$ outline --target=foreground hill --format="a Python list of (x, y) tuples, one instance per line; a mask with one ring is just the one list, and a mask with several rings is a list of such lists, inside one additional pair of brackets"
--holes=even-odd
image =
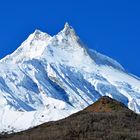
[(79, 113), (74, 114), (67, 118), (56, 122), (50, 122), (24, 132), (16, 133), (18, 134), (7, 135), (1, 138), (3, 140), (139, 140), (140, 138), (140, 116), (136, 114), (130, 110), (122, 104), (108, 97), (102, 97), (96, 102), (92, 105), (82, 111), (78, 112)]

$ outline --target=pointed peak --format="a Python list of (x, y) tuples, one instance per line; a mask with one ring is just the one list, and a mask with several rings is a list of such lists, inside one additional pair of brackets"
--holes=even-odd
[(33, 34), (36, 36), (42, 35), (46, 35), (51, 36), (49, 34), (41, 31), (42, 30), (36, 29)]
[(67, 22), (66, 22), (64, 26), (64, 30), (70, 30), (74, 32), (74, 30), (72, 26)]
[(46, 33), (41, 31), (41, 30), (36, 29), (31, 35), (33, 40), (36, 39), (44, 39), (52, 36), (50, 36), (50, 35)]
[(64, 35), (72, 34), (70, 33), (75, 33), (74, 28), (73, 30), (72, 25), (71, 27), (67, 21), (64, 26), (64, 29), (61, 31), (66, 34)]
[(72, 29), (72, 25), (71, 27), (68, 22), (66, 22), (63, 29), (56, 35), (62, 35), (64, 37), (73, 36), (77, 36), (73, 28)]
[(64, 29), (69, 29), (67, 28), (71, 29), (72, 28), (67, 21), (64, 26)]
[(37, 29), (34, 31), (34, 34), (39, 34), (43, 33), (41, 30)]

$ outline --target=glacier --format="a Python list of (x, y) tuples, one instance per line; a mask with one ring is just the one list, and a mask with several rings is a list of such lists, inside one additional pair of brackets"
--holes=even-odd
[(52, 36), (39, 30), (35, 30), (21, 45), (16, 51), (0, 60), (0, 133), (10, 133), (22, 131), (33, 127), (48, 121), (55, 121), (66, 117), (85, 108), (95, 102), (102, 96), (108, 96), (126, 105), (130, 109), (137, 113), (140, 113), (140, 79), (137, 77), (129, 73), (116, 61), (92, 49), (85, 47), (85, 46), (77, 35), (73, 28), (67, 23), (66, 23), (63, 29), (56, 35)]

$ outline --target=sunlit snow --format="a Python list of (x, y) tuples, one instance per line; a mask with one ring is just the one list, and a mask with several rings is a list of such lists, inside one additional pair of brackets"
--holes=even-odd
[(115, 99), (123, 103), (136, 113), (140, 113), (140, 79), (126, 72), (124, 68), (116, 61), (93, 50), (86, 48), (76, 34), (73, 28), (66, 24), (63, 30), (56, 35), (52, 36), (37, 30), (27, 38), (15, 52), (0, 60), (0, 132), (15, 132), (24, 130), (46, 122), (62, 119), (78, 111), (83, 109), (96, 101), (102, 96), (106, 95)]

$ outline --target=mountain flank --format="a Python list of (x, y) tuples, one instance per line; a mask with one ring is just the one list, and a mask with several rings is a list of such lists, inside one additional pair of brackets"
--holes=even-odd
[[(140, 79), (126, 71), (121, 64), (111, 58), (100, 53), (93, 49), (87, 47), (80, 38), (72, 27), (67, 22), (60, 32), (52, 36), (47, 33), (37, 30), (28, 37), (13, 53), (8, 55), (1, 60), (0, 61), (0, 133), (15, 133), (30, 129), (47, 122), (56, 121), (61, 120), (73, 114), (82, 110), (96, 102), (101, 96), (108, 96), (122, 103), (135, 113), (140, 114)], [(109, 109), (107, 104), (104, 109), (102, 105), (93, 108), (94, 113), (104, 113), (102, 112), (111, 113), (113, 106), (109, 103)], [(119, 109), (115, 108), (114, 112)]]
[(59, 121), (46, 123), (29, 130), (22, 132), (9, 135), (7, 135), (1, 136), (1, 140), (140, 140), (140, 116), (130, 110), (121, 103), (117, 101), (106, 96), (102, 97), (96, 102), (92, 105), (83, 110), (64, 119)]

